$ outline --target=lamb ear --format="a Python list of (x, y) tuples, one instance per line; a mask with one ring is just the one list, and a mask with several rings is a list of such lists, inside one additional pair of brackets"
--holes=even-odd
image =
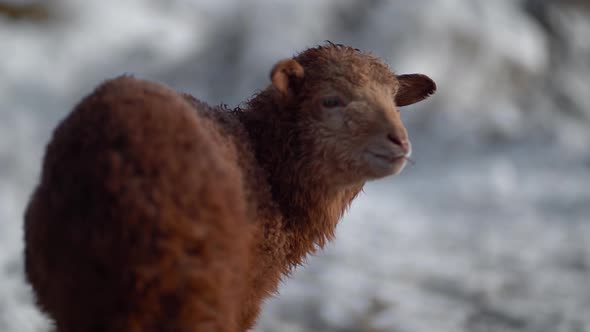
[(304, 69), (298, 62), (292, 59), (287, 59), (278, 62), (271, 71), (271, 81), (274, 86), (282, 95), (287, 97), (295, 95), (299, 87), (304, 76)]
[(434, 81), (427, 76), (422, 74), (408, 74), (406, 75), (401, 75), (397, 76), (399, 83), (399, 88), (395, 98), (396, 105), (400, 107), (413, 104), (425, 99), (436, 92), (436, 85)]

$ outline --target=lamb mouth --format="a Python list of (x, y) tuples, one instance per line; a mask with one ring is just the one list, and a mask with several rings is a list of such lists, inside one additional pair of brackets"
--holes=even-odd
[(379, 159), (381, 159), (391, 163), (396, 163), (402, 161), (406, 159), (406, 156), (404, 155), (398, 155), (390, 156), (382, 154), (377, 153), (369, 152), (370, 154)]

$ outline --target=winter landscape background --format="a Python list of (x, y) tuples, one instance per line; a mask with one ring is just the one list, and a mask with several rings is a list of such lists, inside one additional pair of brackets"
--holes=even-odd
[(34, 1), (0, 1), (0, 332), (48, 332), (51, 326), (35, 308), (33, 297), (23, 278), (22, 212), (39, 175), (41, 155), (53, 129), (78, 100), (104, 79), (127, 73), (165, 83), (213, 104), (237, 105), (268, 84), (268, 70), (277, 60), (328, 40), (370, 51), (386, 60), (397, 73), (422, 72), (434, 78), (440, 89), (429, 101), (401, 110), (413, 142), (415, 163), (397, 177), (369, 184), (339, 226), (336, 240), (281, 286), (280, 296), (267, 302), (256, 332), (367, 331), (422, 332), (433, 331), (469, 331), (590, 332), (590, 2), (586, 0), (420, 0), (410, 1), (362, 0), (288, 1), (192, 0), (45, 0), (30, 14), (7, 11), (5, 5), (27, 6)]

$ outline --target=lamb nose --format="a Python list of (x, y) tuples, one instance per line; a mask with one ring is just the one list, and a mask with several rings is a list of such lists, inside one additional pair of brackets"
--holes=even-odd
[(403, 151), (407, 153), (409, 149), (409, 145), (407, 139), (401, 139), (398, 135), (392, 134), (388, 134), (387, 136), (388, 140), (389, 140), (396, 145), (400, 146), (403, 150)]

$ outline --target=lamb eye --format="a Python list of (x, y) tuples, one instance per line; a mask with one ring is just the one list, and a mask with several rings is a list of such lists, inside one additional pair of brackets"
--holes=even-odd
[(343, 104), (342, 100), (338, 97), (334, 96), (329, 96), (331, 97), (325, 97), (322, 101), (322, 106), (328, 108), (332, 108), (340, 106), (344, 105)]

